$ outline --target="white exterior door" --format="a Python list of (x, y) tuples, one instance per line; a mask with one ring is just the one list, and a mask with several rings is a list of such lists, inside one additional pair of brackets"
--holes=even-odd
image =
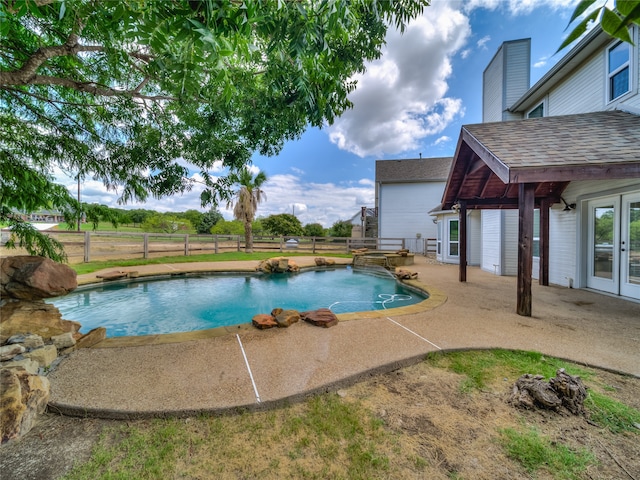
[(621, 252), (620, 256), (621, 260), (620, 295), (626, 296), (640, 299), (640, 192), (621, 196), (621, 202), (622, 206), (621, 217), (621, 244), (620, 248)]
[(593, 200), (588, 202), (588, 233), (589, 245), (587, 263), (587, 287), (619, 295), (640, 299), (640, 191), (628, 194), (612, 196)]
[(618, 195), (595, 200), (588, 202), (588, 234), (589, 242), (588, 265), (587, 286), (595, 289), (617, 294), (619, 293), (619, 237), (619, 221), (620, 199)]

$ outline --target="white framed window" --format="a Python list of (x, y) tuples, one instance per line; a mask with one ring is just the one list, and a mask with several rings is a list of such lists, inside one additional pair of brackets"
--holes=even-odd
[(539, 208), (534, 210), (533, 231), (533, 257), (540, 257), (540, 212)]
[(459, 257), (459, 219), (450, 219), (448, 222), (448, 257)]
[(540, 118), (545, 116), (545, 113), (544, 102), (542, 102), (539, 104), (527, 113), (527, 118)]
[(611, 102), (631, 91), (631, 68), (632, 46), (626, 42), (618, 41), (608, 48), (606, 53), (607, 57), (607, 101)]

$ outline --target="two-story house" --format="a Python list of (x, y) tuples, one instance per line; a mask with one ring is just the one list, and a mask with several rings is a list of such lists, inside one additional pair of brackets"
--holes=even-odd
[[(483, 124), (463, 125), (442, 201), (441, 211), (455, 211), (460, 221), (457, 237), (461, 280), (465, 280), (468, 257), (474, 248), (480, 250), (480, 267), (494, 274), (518, 274), (518, 314), (530, 314), (530, 281), (535, 276), (544, 286), (550, 283), (577, 288), (588, 288), (640, 300), (640, 92), (640, 35), (637, 25), (630, 30), (635, 45), (613, 40), (598, 27), (590, 32), (538, 82), (529, 88), (530, 40), (504, 42), (483, 74)], [(469, 241), (469, 211), (480, 210), (479, 246)], [(438, 222), (446, 222), (446, 214), (438, 215)]]
[(436, 225), (428, 212), (440, 203), (452, 161), (451, 157), (388, 160), (377, 160), (375, 170), (375, 197), (378, 210), (378, 236), (382, 238), (403, 238), (407, 246), (423, 244), (425, 239), (436, 238)]

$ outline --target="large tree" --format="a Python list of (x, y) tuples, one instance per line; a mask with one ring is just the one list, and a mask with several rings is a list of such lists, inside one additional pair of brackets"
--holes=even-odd
[[(429, 0), (327, 0), (323, 1), (215, 0), (3, 0), (0, 4), (0, 176), (6, 178), (19, 169), (22, 173), (6, 181), (16, 186), (2, 191), (2, 204), (17, 208), (60, 206), (80, 214), (72, 198), (61, 189), (26, 200), (23, 187), (31, 176), (50, 183), (57, 169), (76, 177), (101, 179), (109, 189), (117, 190), (121, 203), (189, 191), (195, 181), (203, 183), (202, 205), (213, 205), (229, 198), (231, 182), (227, 176), (219, 177), (211, 174), (221, 164), (232, 172), (245, 167), (254, 151), (267, 156), (277, 153), (286, 140), (297, 138), (309, 125), (318, 126), (329, 123), (351, 105), (346, 95), (354, 89), (353, 74), (363, 71), (365, 62), (379, 57), (388, 25), (403, 29), (406, 22), (422, 12)], [(0, 221), (19, 222), (3, 207)]]
[(244, 225), (245, 241), (245, 253), (253, 253), (253, 237), (252, 226), (257, 210), (258, 206), (266, 197), (264, 192), (261, 188), (268, 178), (264, 172), (259, 172), (254, 177), (248, 168), (244, 168), (236, 175), (232, 175), (233, 181), (239, 187), (236, 191), (233, 198), (228, 204), (233, 204), (233, 212), (235, 219), (242, 221)]
[(304, 231), (301, 222), (295, 215), (284, 213), (280, 214), (271, 215), (266, 218), (262, 219), (262, 224), (266, 232), (269, 234), (281, 236), (300, 236), (304, 235)]

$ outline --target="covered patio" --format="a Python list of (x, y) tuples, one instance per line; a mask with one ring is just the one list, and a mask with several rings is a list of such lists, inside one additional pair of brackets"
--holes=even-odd
[[(622, 111), (604, 111), (592, 113), (463, 126), (443, 196), (443, 209), (459, 210), (460, 220), (459, 239), (460, 243), (459, 282), (467, 282), (467, 209), (518, 209), (517, 314), (531, 317), (532, 296), (531, 292), (533, 257), (533, 229), (534, 209), (540, 209), (540, 229), (539, 250), (540, 264), (539, 281), (541, 285), (549, 285), (549, 210), (552, 205), (563, 202), (562, 195), (571, 181), (640, 178), (640, 116)], [(565, 208), (576, 208), (565, 203)]]

